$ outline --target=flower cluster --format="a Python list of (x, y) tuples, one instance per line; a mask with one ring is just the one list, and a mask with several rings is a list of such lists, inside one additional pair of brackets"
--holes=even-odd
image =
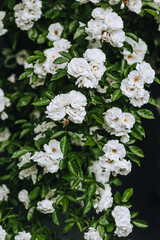
[(143, 40), (139, 38), (138, 42), (137, 42), (132, 39), (128, 37), (127, 38), (126, 36), (125, 41), (130, 44), (133, 50), (132, 54), (130, 51), (125, 48), (124, 48), (122, 53), (124, 57), (124, 59), (126, 59), (128, 64), (131, 65), (138, 62), (142, 62), (144, 58), (147, 51), (147, 47), (146, 43)]
[(88, 23), (88, 27), (86, 27), (86, 32), (88, 35), (87, 39), (89, 40), (96, 39), (100, 40), (100, 39), (106, 42), (108, 42), (114, 47), (122, 47), (125, 40), (125, 34), (123, 30), (123, 21), (121, 17), (115, 12), (113, 12), (112, 8), (107, 8), (106, 10), (102, 8), (95, 8), (92, 13), (92, 17), (95, 19), (91, 19)]
[(7, 112), (4, 112), (5, 107), (9, 107), (10, 105), (10, 99), (6, 97), (5, 96), (3, 91), (0, 87), (0, 117), (3, 121), (4, 120), (9, 117), (8, 116), (6, 113)]
[(4, 11), (0, 11), (0, 36), (4, 35), (7, 31), (8, 30), (4, 28), (4, 25), (2, 21), (4, 18), (6, 13)]
[(115, 234), (119, 237), (125, 237), (127, 236), (132, 232), (133, 226), (130, 222), (131, 220), (130, 212), (128, 208), (123, 206), (116, 206), (112, 212), (112, 216), (113, 216), (115, 220), (116, 226)]
[(107, 110), (108, 111), (104, 113), (104, 124), (103, 126), (107, 132), (108, 132), (112, 135), (114, 135), (120, 137), (121, 137), (121, 141), (125, 143), (129, 141), (129, 137), (128, 133), (130, 133), (132, 128), (133, 128), (135, 121), (135, 119), (133, 115), (127, 112), (122, 112), (121, 108), (113, 107), (111, 109)]
[(99, 163), (102, 168), (108, 173), (112, 173), (115, 177), (118, 174), (123, 175), (127, 175), (131, 170), (131, 163), (130, 161), (126, 161), (124, 158), (126, 155), (126, 151), (122, 143), (121, 145), (118, 140), (110, 140), (107, 142), (108, 143), (104, 145), (103, 150), (105, 154), (104, 155), (99, 157)]
[(41, 17), (42, 11), (41, 13), (42, 2), (39, 0), (21, 0), (23, 1), (14, 6), (15, 17), (15, 21), (17, 25), (17, 27), (21, 29), (21, 30), (25, 30), (27, 31), (33, 27), (35, 21), (39, 20)]
[(55, 97), (50, 103), (47, 107), (47, 112), (46, 110), (47, 117), (55, 121), (58, 121), (63, 120), (67, 113), (68, 117), (68, 120), (78, 124), (82, 123), (86, 114), (85, 107), (87, 105), (87, 101), (85, 96), (81, 93), (77, 91), (73, 90), (68, 93), (64, 94), (60, 94)]
[[(140, 0), (129, 0), (125, 1), (122, 1), (121, 5), (121, 9), (123, 9), (125, 6), (126, 5), (130, 11), (134, 12), (138, 14), (141, 12), (142, 5), (142, 1)], [(111, 5), (115, 5), (121, 2), (119, 1), (121, 0), (109, 0), (109, 2)]]
[(155, 75), (155, 71), (151, 68), (150, 64), (145, 62), (141, 62), (140, 64), (137, 64), (136, 70), (130, 72), (127, 78), (122, 80), (121, 85), (121, 89), (123, 94), (129, 98), (131, 104), (136, 107), (140, 107), (147, 103), (148, 103), (150, 95), (148, 91), (144, 89), (144, 85), (145, 83), (149, 84), (153, 83)]
[(63, 155), (60, 148), (60, 142), (59, 142), (56, 140), (51, 140), (48, 145), (46, 144), (45, 143), (44, 148), (45, 152), (42, 151), (38, 152), (37, 152), (30, 158), (40, 166), (44, 168), (44, 173), (49, 173), (47, 172), (53, 173), (57, 172), (59, 168), (59, 162), (63, 157)]

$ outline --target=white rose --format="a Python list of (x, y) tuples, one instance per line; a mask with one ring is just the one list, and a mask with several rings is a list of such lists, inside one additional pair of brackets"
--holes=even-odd
[(10, 192), (10, 191), (5, 184), (2, 184), (0, 187), (0, 202), (3, 201), (7, 201), (8, 199), (8, 195)]
[(139, 73), (143, 78), (145, 82), (149, 84), (153, 83), (155, 76), (155, 72), (152, 68), (150, 64), (143, 61), (144, 62), (142, 62), (139, 64), (137, 64), (136, 68), (139, 72)]
[(7, 234), (5, 230), (3, 229), (1, 225), (0, 226), (0, 240), (5, 240)]
[(50, 25), (48, 30), (49, 32), (47, 36), (47, 38), (51, 41), (59, 40), (61, 36), (63, 30), (63, 26), (59, 23), (55, 23)]
[(58, 51), (63, 51), (68, 52), (68, 49), (71, 47), (71, 43), (66, 39), (62, 39), (64, 38), (54, 41), (53, 46), (54, 44), (55, 49)]
[(11, 134), (8, 128), (6, 128), (1, 132), (0, 133), (0, 142), (2, 142), (9, 139), (9, 138)]
[(119, 47), (119, 48), (123, 46), (123, 42), (125, 41), (125, 33), (124, 31), (120, 29), (121, 30), (111, 31), (109, 34), (109, 40), (108, 40), (113, 47)]
[(29, 203), (30, 202), (28, 192), (28, 191), (24, 189), (22, 190), (18, 193), (18, 197), (19, 201), (23, 203), (26, 209), (28, 209)]
[(106, 60), (106, 56), (101, 49), (93, 48), (91, 49), (87, 49), (83, 55), (84, 58), (88, 61), (94, 63), (92, 64), (97, 63), (104, 63)]
[(98, 7), (96, 8), (92, 11), (92, 17), (94, 18), (98, 18), (104, 20), (105, 18), (105, 12), (106, 14), (105, 9)]
[(17, 240), (25, 240), (23, 239), (27, 240), (30, 240), (31, 238), (31, 234), (30, 233), (26, 233), (25, 231), (21, 232), (18, 232), (18, 236), (17, 234), (14, 239)]
[(60, 146), (60, 142), (54, 139), (52, 140), (50, 140), (48, 145), (46, 144), (44, 145), (44, 149), (49, 155), (50, 153), (51, 158), (56, 160), (57, 159), (62, 159), (63, 157), (63, 153), (61, 151)]
[(89, 65), (88, 67), (88, 63), (85, 59), (81, 58), (73, 58), (68, 65), (68, 69), (67, 72), (71, 75), (75, 77), (79, 77), (79, 76), (84, 74), (88, 71)]
[(113, 12), (109, 13), (108, 13), (105, 18), (105, 22), (106, 26), (112, 30), (118, 30), (123, 28), (123, 23), (122, 19), (117, 13)]
[(96, 231), (96, 229), (92, 227), (91, 226), (88, 230), (88, 232), (85, 232), (84, 235), (84, 239), (87, 240), (102, 240), (102, 238), (100, 236), (98, 231)]
[(37, 204), (37, 210), (45, 214), (53, 213), (54, 211), (53, 205), (52, 207), (53, 201), (51, 200), (44, 199), (46, 200), (39, 201)]

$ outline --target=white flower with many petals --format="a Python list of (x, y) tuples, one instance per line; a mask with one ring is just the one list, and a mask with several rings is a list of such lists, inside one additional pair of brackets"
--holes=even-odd
[(122, 143), (121, 145), (118, 140), (110, 140), (107, 142), (108, 143), (104, 145), (103, 150), (105, 154), (105, 157), (115, 161), (121, 159), (125, 157), (126, 153), (126, 151)]
[(47, 38), (51, 41), (59, 40), (61, 36), (63, 30), (63, 26), (59, 23), (53, 23), (55, 24), (51, 24), (48, 29), (49, 33), (48, 32)]
[(9, 138), (11, 134), (8, 128), (6, 128), (0, 132), (0, 142), (2, 142), (9, 139)]
[(26, 209), (28, 209), (29, 204), (30, 200), (29, 198), (28, 191), (24, 189), (22, 190), (18, 193), (18, 197), (19, 201), (23, 203)]
[(81, 75), (85, 75), (85, 73), (89, 71), (88, 68), (89, 70), (89, 66), (87, 61), (83, 58), (73, 58), (68, 65), (68, 70), (67, 68), (68, 74), (69, 74), (75, 77), (80, 77)]
[(126, 37), (125, 41), (129, 43), (132, 47), (133, 48), (133, 52), (132, 53), (125, 48), (124, 49), (122, 53), (123, 54), (125, 59), (126, 59), (128, 64), (131, 65), (138, 62), (142, 62), (144, 58), (147, 51), (147, 46), (145, 42), (141, 39), (139, 37), (139, 41), (138, 43), (132, 39), (128, 37)]
[[(37, 165), (34, 165), (26, 169), (20, 171), (19, 174), (19, 178), (22, 180), (26, 178), (27, 180), (32, 179), (33, 184), (35, 184), (36, 183), (38, 170), (36, 166)], [(25, 154), (19, 158), (19, 161), (21, 161), (17, 164), (19, 168), (23, 167), (23, 165), (30, 162), (31, 158), (31, 153), (27, 153)]]
[(10, 192), (6, 185), (4, 184), (3, 183), (0, 187), (0, 202), (3, 201), (7, 201), (8, 199), (8, 195)]
[(16, 62), (20, 65), (24, 65), (24, 64), (26, 60), (29, 56), (29, 55), (26, 50), (23, 50), (19, 51), (16, 55)]
[(131, 221), (131, 217), (130, 212), (128, 208), (123, 206), (116, 206), (112, 212), (112, 217), (113, 215), (116, 224), (116, 228), (115, 233), (118, 237), (126, 237), (132, 232), (133, 226), (130, 222)]
[(18, 236), (17, 234), (14, 239), (17, 240), (25, 240), (23, 239), (27, 240), (30, 240), (31, 238), (31, 234), (24, 231), (22, 232), (18, 232)]
[(84, 239), (87, 240), (102, 240), (102, 239), (99, 234), (99, 233), (95, 228), (91, 227), (88, 229), (88, 232), (85, 232), (84, 235)]
[(105, 190), (99, 187), (97, 188), (96, 193), (96, 200), (95, 198), (93, 207), (96, 209), (96, 213), (101, 213), (99, 212), (105, 211), (112, 206), (113, 202), (113, 200), (111, 190), (111, 186), (110, 188), (109, 184), (105, 184)]
[(71, 43), (66, 39), (61, 38), (61, 39), (54, 41), (53, 45), (57, 51), (60, 51), (58, 52), (63, 51), (68, 52), (69, 48), (71, 47)]
[(39, 201), (37, 204), (37, 210), (44, 214), (47, 214), (55, 212), (54, 211), (54, 209), (52, 205), (53, 205), (53, 201), (51, 200), (50, 200), (44, 199), (46, 200)]
[(100, 165), (98, 161), (95, 161), (91, 164), (93, 165), (89, 167), (89, 171), (93, 173), (94, 173), (95, 177), (97, 182), (100, 182), (104, 184), (109, 181), (110, 173), (111, 172), (108, 172), (104, 171), (102, 167)]
[(0, 226), (0, 240), (5, 240), (7, 234), (5, 230), (3, 229), (1, 225)]
[(10, 106), (10, 99), (6, 97), (5, 96), (3, 91), (0, 87), (0, 117), (3, 121), (4, 120), (9, 117), (8, 116), (5, 112), (4, 113), (5, 108)]
[(31, 1), (21, 0), (23, 1), (14, 6), (14, 12), (15, 20), (17, 27), (21, 29), (21, 30), (25, 30), (27, 31), (33, 27), (35, 20), (36, 22), (39, 18), (40, 19), (42, 13), (41, 9), (42, 5), (42, 2), (38, 0)]
[(142, 77), (146, 83), (150, 84), (153, 83), (155, 76), (155, 72), (152, 68), (150, 64), (143, 61), (144, 62), (142, 62), (139, 64), (137, 64), (136, 68), (139, 72), (139, 73)]
[(2, 11), (0, 11), (0, 36), (4, 35), (8, 30), (4, 28), (4, 25), (2, 21), (4, 18), (6, 14), (6, 12)]
[(47, 109), (46, 113), (48, 118), (50, 118), (55, 121), (59, 121), (63, 119), (67, 113), (70, 116), (67, 118), (75, 123), (82, 123), (83, 120), (86, 114), (85, 107), (87, 103), (86, 98), (83, 94), (77, 91), (73, 90), (69, 92), (69, 93), (57, 95), (50, 103), (47, 107)]
[(56, 160), (64, 158), (63, 157), (63, 155), (60, 148), (60, 142), (54, 139), (52, 141), (51, 139), (48, 145), (46, 144), (44, 145), (44, 149), (46, 152), (47, 153), (51, 155), (52, 159)]

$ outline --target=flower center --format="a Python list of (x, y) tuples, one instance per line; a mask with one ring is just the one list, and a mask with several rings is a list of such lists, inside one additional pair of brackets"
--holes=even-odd
[(66, 120), (65, 118), (64, 123), (65, 126), (69, 124), (69, 120), (67, 118)]
[(124, 122), (127, 122), (128, 121), (126, 117), (124, 120)]
[(56, 30), (54, 31), (55, 35), (58, 35), (58, 30)]
[(117, 149), (112, 149), (113, 154), (114, 153), (117, 153)]
[(126, 58), (131, 59), (134, 57), (132, 55), (127, 55), (129, 56)]
[(52, 148), (52, 152), (54, 153), (58, 150), (56, 148)]
[(136, 76), (134, 79), (134, 82), (138, 82), (139, 80), (138, 76), (137, 78)]

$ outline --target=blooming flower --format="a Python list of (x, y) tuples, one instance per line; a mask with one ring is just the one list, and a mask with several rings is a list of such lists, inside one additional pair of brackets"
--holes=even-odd
[(53, 201), (51, 200), (44, 199), (46, 200), (39, 201), (37, 204), (37, 210), (45, 214), (52, 213), (54, 212), (54, 209), (52, 205), (53, 205)]
[(91, 226), (88, 230), (88, 232), (85, 232), (84, 235), (84, 239), (89, 240), (102, 240), (102, 238), (100, 236), (98, 231), (96, 231), (96, 229), (92, 227)]
[(2, 21), (4, 19), (6, 12), (4, 11), (0, 11), (0, 36), (4, 35), (8, 30), (6, 29), (4, 29), (4, 25)]
[(26, 30), (26, 31), (30, 30), (33, 26), (35, 21), (36, 21), (39, 19), (40, 19), (42, 12), (41, 13), (42, 2), (38, 0), (21, 0), (23, 1), (14, 6), (14, 12), (15, 20), (17, 27), (21, 29), (22, 30)]
[(93, 206), (96, 210), (97, 213), (99, 213), (106, 210), (112, 206), (113, 202), (113, 200), (111, 190), (111, 186), (110, 188), (109, 184), (105, 184), (105, 190), (99, 187), (97, 188), (96, 193), (96, 199), (94, 200), (94, 204)]
[(126, 237), (132, 232), (133, 226), (130, 222), (131, 220), (130, 212), (128, 208), (123, 206), (116, 206), (112, 212), (112, 217), (113, 215), (116, 224), (116, 228), (115, 233), (118, 237)]
[(9, 139), (9, 138), (11, 134), (8, 128), (6, 128), (0, 132), (0, 142), (2, 142)]
[(26, 209), (28, 209), (29, 203), (30, 202), (28, 192), (28, 191), (24, 189), (22, 190), (18, 193), (18, 197), (19, 201), (23, 203)]
[(30, 240), (31, 238), (31, 234), (30, 233), (26, 233), (25, 231), (21, 232), (18, 232), (18, 236), (17, 234), (14, 239), (17, 240), (25, 240), (23, 239), (27, 240)]
[(1, 225), (0, 226), (0, 240), (5, 240), (5, 238), (7, 234), (5, 230), (3, 229)]
[(5, 112), (4, 113), (5, 107), (9, 107), (10, 105), (10, 99), (6, 97), (5, 96), (3, 91), (0, 87), (0, 116), (2, 120), (4, 120), (9, 117), (8, 116)]
[(50, 118), (55, 121), (59, 121), (63, 119), (64, 118), (67, 113), (68, 115), (68, 119), (74, 122), (75, 123), (82, 123), (83, 120), (86, 114), (85, 109), (86, 103), (87, 105), (86, 98), (82, 93), (81, 93), (77, 91), (73, 90), (69, 92), (69, 93), (57, 95), (50, 103), (47, 107), (47, 109), (46, 113), (48, 118)]
[(8, 195), (10, 192), (6, 185), (4, 184), (3, 183), (0, 187), (0, 202), (3, 201), (7, 201), (8, 199)]
[(95, 8), (92, 13), (92, 15), (94, 19), (92, 19), (87, 23), (88, 27), (85, 28), (86, 32), (88, 35), (87, 39), (90, 40), (95, 39), (99, 40), (101, 39), (104, 41), (108, 42), (114, 47), (122, 47), (125, 40), (125, 34), (123, 30), (123, 23), (122, 19), (117, 13), (113, 12), (112, 8), (108, 8), (105, 10), (101, 8)]
[(63, 26), (59, 23), (55, 23), (50, 25), (48, 30), (49, 32), (47, 36), (47, 38), (51, 41), (59, 40), (61, 36), (63, 30)]
[(29, 55), (26, 50), (23, 50), (19, 51), (16, 55), (16, 62), (20, 65), (24, 65), (24, 64), (26, 60), (29, 56)]

